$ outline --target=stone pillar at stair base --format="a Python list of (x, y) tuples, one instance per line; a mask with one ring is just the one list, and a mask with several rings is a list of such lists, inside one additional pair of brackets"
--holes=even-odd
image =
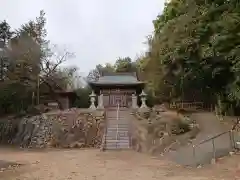
[(98, 107), (96, 108), (100, 109), (104, 109), (103, 102), (103, 94), (100, 94), (98, 97)]
[(139, 108), (137, 104), (137, 96), (134, 94), (132, 94), (132, 108), (135, 109)]

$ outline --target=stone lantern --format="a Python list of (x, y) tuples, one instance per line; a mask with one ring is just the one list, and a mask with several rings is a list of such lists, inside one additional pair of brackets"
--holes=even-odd
[(141, 107), (139, 108), (147, 108), (146, 101), (146, 97), (147, 95), (143, 90), (142, 93), (139, 95), (141, 99)]
[(96, 98), (95, 100), (96, 96), (96, 94), (92, 91), (93, 92), (89, 95), (91, 104), (89, 108), (92, 109), (96, 109), (95, 102)]
[(139, 95), (141, 99), (141, 106), (138, 111), (139, 115), (144, 118), (147, 119), (150, 117), (150, 111), (146, 104), (146, 97), (147, 95), (143, 90), (142, 93)]

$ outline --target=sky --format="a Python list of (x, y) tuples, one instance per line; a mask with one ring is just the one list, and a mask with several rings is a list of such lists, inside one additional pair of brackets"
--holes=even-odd
[(108, 62), (113, 63), (119, 57), (124, 57), (128, 56), (134, 59), (140, 54), (147, 50), (147, 46), (143, 43), (146, 41), (146, 36), (151, 34), (153, 30), (152, 20), (154, 20), (158, 14), (162, 12), (165, 0), (67, 0), (0, 0), (0, 5), (1, 9), (0, 14), (0, 21), (6, 19), (13, 29), (17, 28), (22, 24), (38, 16), (41, 9), (44, 10), (46, 14), (47, 22), (46, 26), (48, 34), (47, 38), (54, 44), (57, 44), (60, 48), (65, 48), (69, 51), (75, 53), (75, 57), (69, 60), (67, 64), (77, 66), (82, 73), (87, 73), (98, 64), (104, 64)]

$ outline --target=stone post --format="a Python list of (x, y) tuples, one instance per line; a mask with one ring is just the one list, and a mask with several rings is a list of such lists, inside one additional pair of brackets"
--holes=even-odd
[(140, 108), (148, 108), (146, 104), (146, 98), (147, 94), (143, 91), (142, 92), (139, 96), (141, 97), (141, 103), (142, 103)]
[(93, 90), (92, 92), (89, 97), (90, 97), (90, 100), (91, 104), (89, 108), (92, 109), (96, 109), (95, 102), (96, 95), (95, 94)]
[(103, 102), (103, 94), (100, 94), (98, 97), (98, 107), (96, 108), (100, 109), (104, 109)]
[(137, 96), (134, 94), (132, 94), (132, 107), (133, 109), (137, 109), (138, 108), (137, 101)]

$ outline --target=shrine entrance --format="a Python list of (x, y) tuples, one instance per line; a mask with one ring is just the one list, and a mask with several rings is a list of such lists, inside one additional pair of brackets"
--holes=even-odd
[[(119, 107), (127, 107), (127, 99), (125, 95), (119, 94), (110, 94), (110, 96), (108, 106), (112, 107), (116, 107), (119, 103)], [(107, 104), (106, 105), (107, 107)]]
[(115, 89), (111, 89), (109, 90), (101, 90), (101, 94), (103, 94), (103, 103), (104, 107), (117, 107), (119, 104), (119, 107), (131, 107), (132, 100), (131, 97), (134, 92), (135, 94), (134, 90), (125, 90)]

